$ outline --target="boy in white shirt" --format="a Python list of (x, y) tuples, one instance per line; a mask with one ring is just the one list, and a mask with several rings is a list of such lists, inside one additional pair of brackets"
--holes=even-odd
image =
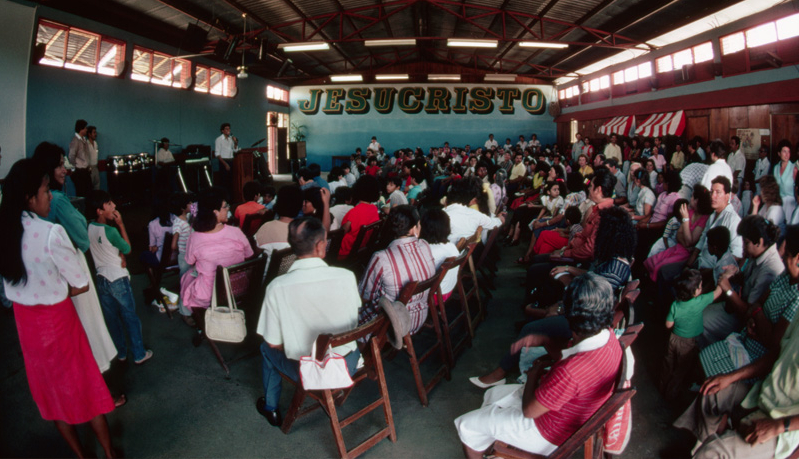
[[(107, 327), (117, 350), (119, 361), (125, 361), (127, 357), (125, 334), (126, 329), (130, 339), (135, 363), (140, 365), (152, 357), (154, 351), (145, 349), (142, 336), (141, 323), (135, 311), (135, 302), (130, 283), (128, 270), (124, 267), (121, 255), (129, 254), (131, 249), (130, 242), (122, 218), (108, 193), (102, 190), (95, 190), (91, 196), (91, 207), (97, 216), (97, 220), (89, 225), (88, 230), (91, 251), (97, 271), (97, 290)], [(117, 228), (108, 225), (115, 224)]]

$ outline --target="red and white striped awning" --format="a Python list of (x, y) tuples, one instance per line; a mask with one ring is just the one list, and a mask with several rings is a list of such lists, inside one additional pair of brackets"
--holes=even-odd
[(652, 137), (668, 135), (681, 135), (685, 128), (686, 122), (684, 112), (681, 110), (678, 111), (651, 115), (643, 124), (636, 129), (635, 134), (647, 137)]
[(629, 136), (633, 128), (634, 118), (633, 116), (618, 116), (605, 123), (599, 128), (598, 132), (605, 135), (617, 134), (625, 136)]

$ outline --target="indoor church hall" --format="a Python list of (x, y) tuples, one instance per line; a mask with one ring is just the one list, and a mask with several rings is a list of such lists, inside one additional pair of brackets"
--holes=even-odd
[(0, 457), (275, 458), (280, 457), (530, 459), (686, 458), (799, 459), (799, 0), (83, 0), (0, 0), (0, 68), (4, 119), (0, 131)]

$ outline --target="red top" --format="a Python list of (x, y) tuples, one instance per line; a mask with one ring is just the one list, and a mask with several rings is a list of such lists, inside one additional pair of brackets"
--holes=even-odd
[(600, 221), (600, 211), (610, 207), (614, 205), (613, 199), (609, 198), (591, 208), (583, 226), (583, 230), (575, 235), (564, 252), (563, 256), (584, 260), (592, 260), (594, 256), (594, 248), (596, 235)]
[(258, 229), (258, 225), (260, 222), (256, 221), (251, 223), (250, 231), (242, 227), (247, 216), (256, 213), (265, 208), (266, 207), (254, 201), (248, 201), (237, 206), (234, 213), (234, 217), (237, 219), (240, 229), (247, 234), (254, 234)]
[(343, 237), (338, 259), (343, 259), (348, 255), (352, 249), (361, 226), (370, 224), (379, 220), (379, 214), (376, 206), (369, 203), (361, 202), (348, 212), (342, 220), (341, 226), (343, 227), (347, 222), (351, 222), (351, 228)]
[(376, 177), (379, 175), (380, 171), (381, 170), (379, 166), (375, 165), (376, 166), (368, 166), (364, 169), (368, 175), (371, 175)]
[(612, 331), (606, 344), (595, 350), (580, 352), (555, 363), (548, 374), (543, 377), (535, 393), (535, 399), (551, 411), (535, 419), (535, 423), (543, 438), (555, 445), (561, 445), (589, 419), (611, 396), (618, 376), (622, 355), (622, 348)]

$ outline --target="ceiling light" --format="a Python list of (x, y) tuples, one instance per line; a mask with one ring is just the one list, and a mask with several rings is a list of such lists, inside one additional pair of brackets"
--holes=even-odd
[(377, 39), (375, 40), (365, 40), (364, 45), (368, 47), (375, 46), (373, 47), (386, 46), (416, 46), (416, 39)]
[(557, 48), (559, 49), (566, 48), (570, 45), (564, 43), (542, 42), (521, 41), (519, 44), (520, 47), (548, 48)]
[(428, 80), (433, 81), (460, 81), (461, 76), (457, 74), (428, 74)]
[(343, 75), (330, 75), (331, 82), (359, 82), (363, 81), (362, 75), (358, 74), (347, 74)]
[(314, 42), (305, 42), (283, 43), (278, 44), (278, 49), (288, 52), (308, 51), (321, 50), (329, 50), (330, 48), (328, 43), (320, 41)]
[(375, 75), (375, 80), (408, 80), (410, 75), (406, 74), (377, 74), (379, 75)]
[(484, 81), (503, 82), (515, 82), (517, 74), (488, 74), (484, 76)]
[(489, 48), (495, 48), (499, 45), (497, 40), (470, 39), (469, 39), (447, 39), (447, 46), (452, 47), (466, 47)]

